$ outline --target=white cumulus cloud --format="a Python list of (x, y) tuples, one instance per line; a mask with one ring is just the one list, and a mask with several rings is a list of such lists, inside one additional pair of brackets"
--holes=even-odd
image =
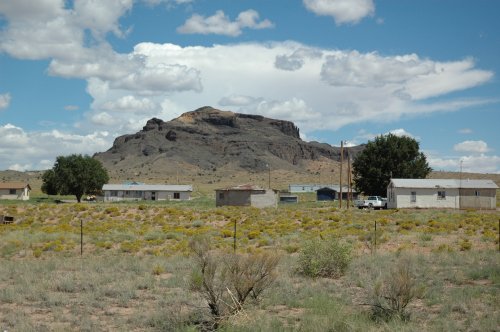
[(423, 60), (414, 54), (399, 56), (390, 56), (385, 57), (375, 53), (367, 53), (363, 54), (356, 51), (349, 52), (338, 52), (333, 55), (328, 56), (322, 68), (321, 73), (323, 79), (331, 85), (337, 86), (342, 85), (357, 86), (361, 87), (380, 86), (393, 83), (403, 83), (418, 76), (428, 74), (434, 71), (434, 62), (427, 60)]
[(222, 106), (246, 106), (254, 104), (259, 102), (262, 101), (261, 99), (243, 95), (230, 95), (232, 96), (228, 96), (221, 98), (218, 104)]
[(167, 5), (167, 7), (185, 4), (193, 3), (196, 0), (141, 0), (144, 2), (149, 5), (154, 6), (161, 4), (163, 4)]
[(419, 138), (414, 136), (414, 135), (402, 128), (397, 128), (399, 129), (394, 129), (389, 131), (388, 133), (393, 134), (393, 135), (401, 137), (404, 136), (416, 139), (418, 139)]
[(105, 110), (114, 111), (125, 112), (140, 113), (147, 112), (157, 107), (157, 105), (148, 98), (137, 98), (131, 95), (127, 95), (120, 98), (114, 101), (109, 101), (104, 103), (100, 108)]
[(289, 55), (277, 55), (275, 61), (275, 67), (283, 70), (294, 71), (302, 68), (306, 60), (309, 59), (321, 58), (323, 53), (319, 50), (302, 48), (296, 50)]
[(75, 153), (87, 154), (91, 155), (97, 151), (105, 151), (111, 147), (113, 137), (106, 131), (83, 134), (78, 134), (63, 132), (58, 130), (54, 130), (45, 132), (28, 132), (17, 126), (10, 124), (0, 125), (0, 154), (0, 169), (31, 170), (45, 169), (50, 168), (57, 156)]
[(434, 62), (434, 70), (426, 74), (413, 77), (406, 82), (402, 91), (408, 94), (413, 99), (418, 100), (443, 95), (455, 91), (464, 90), (476, 86), (482, 82), (486, 82), (492, 79), (494, 74), (490, 71), (474, 69), (475, 64), (473, 59), (469, 58), (460, 61), (450, 62)]
[(461, 153), (457, 156), (442, 157), (433, 153), (428, 153), (428, 160), (431, 167), (436, 170), (443, 170), (460, 171), (476, 173), (489, 173), (500, 174), (500, 156), (490, 154), (492, 150), (489, 148), (487, 143), (481, 140), (471, 141), (464, 141), (453, 146), (454, 151)]
[(107, 32), (111, 32), (121, 38), (124, 34), (118, 23), (120, 17), (122, 17), (127, 11), (131, 10), (133, 4), (133, 0), (108, 0), (104, 1), (94, 0), (75, 0), (73, 9), (77, 24), (83, 27), (91, 30), (96, 38), (102, 39)]
[(200, 79), (200, 74), (198, 70), (183, 65), (175, 64), (165, 64), (162, 63), (151, 66), (147, 66), (137, 71), (133, 72), (119, 80), (112, 82), (112, 87), (134, 91), (145, 92), (143, 93), (152, 92), (177, 91), (183, 91), (190, 90), (201, 91), (202, 87)]
[(365, 17), (373, 15), (375, 11), (375, 6), (372, 0), (303, 0), (305, 7), (312, 12), (318, 15), (329, 16), (333, 17), (337, 25), (349, 23), (355, 24)]
[(99, 112), (101, 113), (94, 114), (91, 118), (92, 123), (96, 124), (97, 125), (108, 126), (112, 126), (117, 123), (114, 121), (114, 117), (109, 114), (110, 113), (104, 112)]
[(463, 129), (459, 129), (458, 132), (461, 134), (472, 134), (473, 132), (473, 130), (469, 128), (461, 128)]
[(270, 20), (266, 19), (260, 21), (259, 13), (254, 10), (250, 9), (240, 13), (235, 21), (231, 21), (229, 17), (221, 10), (218, 10), (214, 15), (207, 17), (197, 14), (192, 15), (182, 26), (178, 27), (177, 32), (185, 34), (214, 34), (225, 35), (234, 37), (239, 36), (244, 28), (255, 29), (259, 29), (272, 28), (274, 25)]
[(479, 155), (468, 155), (450, 158), (441, 158), (437, 156), (431, 156), (427, 158), (430, 166), (435, 170), (461, 171), (475, 173), (481, 173), (500, 174), (500, 156), (481, 154)]
[(7, 108), (10, 104), (11, 99), (11, 95), (8, 93), (4, 94), (0, 94), (0, 110)]
[(308, 122), (320, 119), (320, 114), (312, 111), (305, 101), (301, 99), (293, 97), (292, 99), (281, 101), (272, 100), (270, 101), (263, 101), (258, 104), (256, 110), (258, 114), (265, 114), (271, 118), (282, 119), (286, 118), (294, 122)]
[(454, 150), (458, 152), (479, 153), (479, 154), (489, 152), (490, 150), (488, 147), (487, 143), (481, 140), (476, 141), (468, 140), (454, 145)]
[(64, 106), (64, 109), (68, 111), (75, 111), (79, 109), (79, 106), (75, 105), (68, 105)]

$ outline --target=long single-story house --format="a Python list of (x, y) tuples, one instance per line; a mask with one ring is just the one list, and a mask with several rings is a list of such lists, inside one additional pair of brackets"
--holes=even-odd
[(479, 209), (496, 209), (496, 192), (498, 188), (494, 181), (490, 180), (450, 179), (391, 179), (387, 189), (387, 200), (388, 208), (449, 208), (464, 209), (468, 208)]
[(4, 182), (0, 184), (0, 199), (25, 200), (29, 200), (31, 188), (29, 184), (22, 182)]
[(322, 184), (289, 184), (289, 192), (292, 193), (310, 193), (315, 192), (320, 189), (326, 187), (330, 187), (334, 185)]
[(272, 207), (276, 207), (278, 200), (278, 192), (272, 189), (264, 189), (258, 186), (246, 184), (222, 189), (216, 189), (216, 206), (222, 206), (226, 205), (235, 206), (251, 206), (259, 208)]
[(104, 184), (102, 190), (104, 194), (104, 201), (142, 200), (162, 201), (169, 200), (189, 200), (193, 189), (191, 185), (156, 185), (144, 184), (128, 183), (126, 184)]

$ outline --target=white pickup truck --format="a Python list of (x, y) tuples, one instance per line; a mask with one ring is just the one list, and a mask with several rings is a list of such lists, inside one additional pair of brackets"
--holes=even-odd
[(369, 196), (367, 199), (363, 200), (357, 200), (354, 202), (355, 206), (361, 209), (366, 208), (379, 210), (377, 209), (386, 209), (387, 207), (387, 199), (379, 196)]

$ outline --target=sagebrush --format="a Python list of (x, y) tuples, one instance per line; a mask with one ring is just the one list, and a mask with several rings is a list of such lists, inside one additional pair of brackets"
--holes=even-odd
[(341, 242), (337, 239), (333, 238), (327, 239), (316, 239), (305, 242), (299, 254), (298, 263), (298, 273), (311, 277), (321, 277), (338, 278), (344, 274), (352, 258), (351, 252), (352, 250), (350, 245)]

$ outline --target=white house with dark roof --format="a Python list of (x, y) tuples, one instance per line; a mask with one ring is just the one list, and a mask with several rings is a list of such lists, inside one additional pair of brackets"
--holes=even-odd
[(388, 208), (449, 208), (464, 209), (468, 208), (477, 209), (496, 209), (496, 192), (498, 188), (495, 182), (491, 180), (449, 179), (391, 179), (387, 189), (387, 200)]
[(24, 200), (29, 200), (31, 188), (29, 184), (22, 182), (2, 182), (0, 185), (0, 199)]
[(190, 200), (193, 189), (191, 185), (154, 185), (138, 183), (127, 183), (125, 184), (104, 184), (102, 190), (104, 194), (104, 201), (142, 200), (162, 201), (169, 200)]

